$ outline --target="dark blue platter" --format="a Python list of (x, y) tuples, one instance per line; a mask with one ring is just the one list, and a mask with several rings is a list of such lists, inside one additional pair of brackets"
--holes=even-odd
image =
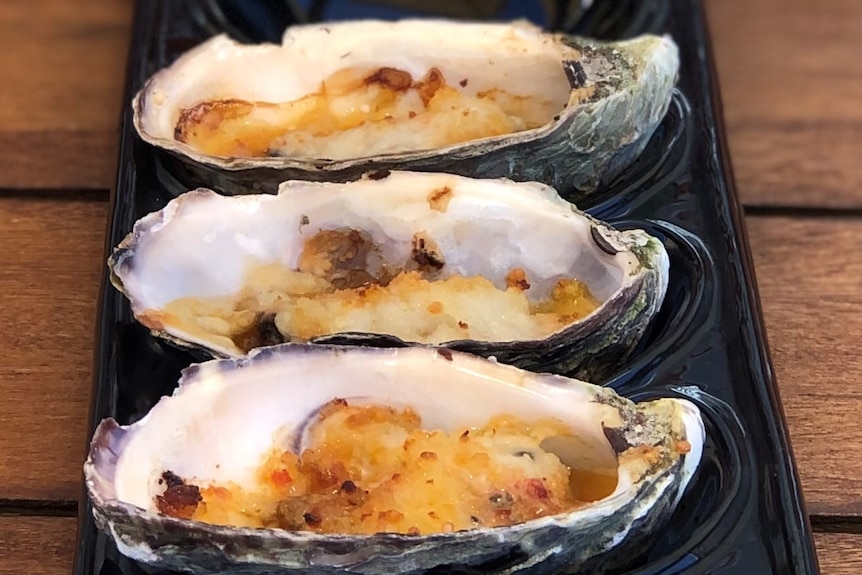
[[(631, 558), (630, 566), (616, 575), (812, 575), (820, 573), (769, 357), (741, 209), (735, 195), (722, 124), (720, 98), (702, 6), (698, 0), (596, 0), (581, 13), (564, 12), (573, 2), (548, 3), (556, 9), (548, 16), (537, 0), (496, 1), (495, 19), (529, 18), (545, 26), (610, 40), (646, 33), (668, 33), (681, 48), (680, 81), (670, 111), (636, 165), (579, 207), (620, 227), (641, 227), (662, 238), (671, 257), (671, 280), (664, 306), (634, 356), (604, 383), (633, 399), (679, 395), (696, 402), (705, 414), (708, 438), (702, 464), (678, 510), (645, 555)], [(138, 0), (129, 59), (121, 128), (117, 184), (112, 194), (106, 250), (111, 250), (129, 232), (136, 219), (163, 206), (174, 196), (197, 185), (194, 176), (169, 156), (140, 141), (132, 125), (131, 98), (148, 77), (188, 49), (216, 33), (227, 32), (242, 42), (278, 41), (284, 28), (296, 21), (299, 10), (319, 19), (392, 18), (415, 14), (385, 2), (272, 0)], [(133, 320), (128, 303), (104, 278), (100, 295), (90, 425), (91, 432), (102, 418), (115, 417), (122, 425), (141, 418), (162, 395), (170, 394), (182, 368), (201, 359), (153, 337)], [(74, 575), (168, 575), (124, 558), (94, 524), (87, 495), (82, 494)]]

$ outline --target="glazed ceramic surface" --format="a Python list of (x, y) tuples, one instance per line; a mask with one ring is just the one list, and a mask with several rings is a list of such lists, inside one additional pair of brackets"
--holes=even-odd
[[(696, 403), (703, 413), (708, 437), (701, 466), (671, 521), (644, 555), (633, 557), (619, 575), (719, 574), (724, 575), (810, 575), (819, 571), (767, 349), (741, 211), (734, 192), (721, 121), (719, 95), (702, 8), (698, 0), (596, 0), (567, 28), (576, 33), (606, 39), (626, 38), (642, 33), (671, 33), (681, 52), (680, 82), (667, 115), (637, 163), (578, 207), (620, 228), (641, 228), (662, 239), (670, 257), (670, 281), (665, 303), (632, 357), (602, 383), (635, 400), (681, 396)], [(138, 0), (130, 54), (120, 142), (118, 172), (107, 239), (108, 248), (115, 245), (129, 232), (136, 219), (161, 208), (177, 194), (201, 184), (181, 162), (139, 140), (132, 127), (131, 97), (149, 76), (210, 36), (225, 32), (244, 42), (276, 41), (292, 20), (286, 3), (257, 0), (228, 1), (204, 0)], [(91, 415), (91, 432), (102, 418), (115, 417), (122, 425), (140, 419), (162, 395), (170, 395), (182, 368), (205, 357), (180, 350), (153, 337), (133, 319), (126, 299), (105, 281), (100, 299)], [(75, 575), (165, 575), (126, 559), (95, 526), (86, 496), (82, 497)], [(324, 19), (375, 17), (392, 18), (416, 14), (376, 4), (333, 0), (321, 14)], [(547, 26), (538, 2), (521, 0), (497, 15), (502, 21), (525, 16)]]

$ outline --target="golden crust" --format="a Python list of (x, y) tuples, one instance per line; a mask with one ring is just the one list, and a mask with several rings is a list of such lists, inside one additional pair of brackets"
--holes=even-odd
[[(299, 456), (274, 448), (258, 470), (255, 486), (244, 489), (234, 485), (212, 485), (199, 487), (201, 502), (194, 510), (192, 519), (219, 524), (268, 527), (329, 533), (367, 534), (381, 532), (420, 534), (509, 525), (576, 508), (612, 493), (616, 486), (616, 478), (583, 472), (570, 476), (569, 470), (554, 456), (542, 450), (539, 444), (544, 437), (571, 433), (560, 421), (549, 419), (527, 423), (511, 415), (498, 415), (480, 427), (454, 430), (450, 433), (422, 429), (420, 417), (410, 408), (399, 410), (384, 406), (353, 406), (339, 398), (324, 406), (309, 431), (309, 445)], [(174, 507), (164, 506), (163, 513), (173, 514)], [(186, 483), (184, 489), (199, 489)]]
[[(409, 72), (388, 67), (373, 70), (341, 69), (322, 82), (318, 91), (289, 102), (278, 103), (245, 101), (238, 99), (216, 99), (200, 102), (181, 111), (174, 132), (174, 138), (208, 154), (223, 157), (259, 157), (282, 153), (328, 157), (362, 155), (369, 142), (384, 138), (396, 140), (391, 143), (401, 151), (427, 147), (443, 147), (481, 138), (507, 134), (544, 125), (550, 121), (543, 103), (538, 105), (530, 98), (513, 96), (502, 90), (491, 90), (473, 95), (448, 85), (442, 73), (433, 67), (417, 82)], [(351, 143), (338, 143), (335, 139), (348, 132), (352, 132)], [(416, 138), (417, 128), (428, 131), (424, 137)], [(338, 153), (341, 145), (352, 149)]]

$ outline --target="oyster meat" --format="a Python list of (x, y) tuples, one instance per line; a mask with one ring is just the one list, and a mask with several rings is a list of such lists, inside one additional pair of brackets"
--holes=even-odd
[(547, 33), (527, 22), (502, 24), (425, 20), (387, 22), (370, 20), (289, 27), (281, 45), (241, 45), (222, 35), (201, 44), (152, 77), (134, 99), (134, 123), (143, 140), (190, 160), (200, 182), (230, 193), (273, 192), (279, 182), (291, 179), (344, 182), (376, 169), (442, 171), (474, 177), (500, 177), (547, 183), (576, 201), (619, 174), (640, 152), (667, 111), (678, 70), (678, 50), (670, 38), (650, 36), (609, 44)]
[[(667, 398), (636, 404), (608, 389), (554, 375), (536, 374), (466, 354), (431, 348), (386, 349), (285, 344), (255, 351), (244, 359), (216, 360), (186, 368), (174, 395), (161, 399), (142, 420), (124, 427), (107, 418), (96, 430), (83, 472), (96, 521), (125, 555), (151, 565), (192, 572), (414, 574), (465, 567), (488, 573), (602, 573), (634, 561), (669, 517), (699, 464), (706, 434), (698, 408), (686, 400)], [(408, 436), (390, 421), (421, 419), (424, 430)], [(333, 417), (335, 441), (321, 446), (319, 427)], [(433, 482), (454, 481), (465, 476), (459, 491)], [(326, 459), (335, 452), (345, 459)]]
[(373, 345), (435, 344), (487, 356), (528, 369), (571, 374), (595, 381), (610, 374), (632, 349), (661, 305), (668, 284), (668, 257), (661, 242), (640, 230), (618, 231), (574, 209), (546, 185), (505, 180), (476, 180), (450, 174), (394, 172), (347, 183), (285, 182), (278, 195), (223, 196), (207, 190), (193, 190), (171, 201), (165, 208), (142, 218), (109, 259), (113, 283), (129, 298), (136, 319), (161, 336), (223, 356), (239, 356), (256, 347), (284, 342), (322, 342)]

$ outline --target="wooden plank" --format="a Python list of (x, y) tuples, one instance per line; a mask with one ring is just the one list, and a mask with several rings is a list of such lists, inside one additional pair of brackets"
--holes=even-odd
[[(862, 19), (862, 4), (853, 0), (833, 0), (827, 10), (808, 0), (754, 0), (747, 2), (707, 0), (723, 91), (732, 155), (741, 192), (746, 203), (847, 206), (861, 204), (862, 174), (854, 165), (862, 150), (862, 142), (854, 136), (862, 125), (862, 109), (854, 106), (862, 94), (862, 59), (858, 58), (856, 38)], [(132, 3), (98, 0), (78, 4), (60, 0), (35, 0), (29, 3), (7, 2), (0, 14), (0, 65), (5, 85), (15, 87), (0, 92), (0, 188), (108, 188), (113, 178), (113, 149), (121, 105), (121, 89), (130, 24)]]
[(0, 478), (0, 493), (3, 498), (71, 500), (78, 498), (87, 427), (97, 293), (103, 264), (102, 257), (107, 202), (10, 198), (0, 198), (0, 293), (0, 349), (4, 349), (0, 372)]
[[(5, 497), (29, 499), (73, 499), (77, 497), (89, 398), (95, 301), (101, 270), (103, 231), (107, 205), (102, 202), (0, 199), (0, 245), (16, 247), (0, 251), (0, 325), (6, 325), (0, 343), (9, 357), (0, 368), (0, 472), (0, 491)], [(853, 384), (862, 378), (862, 365), (855, 346), (862, 337), (862, 260), (859, 256), (858, 239), (862, 234), (862, 220), (816, 220), (750, 217), (749, 228), (772, 351), (796, 455), (810, 511), (816, 514), (862, 514), (862, 506), (857, 495), (862, 489), (862, 441), (856, 427), (831, 424), (855, 413), (862, 417), (862, 397)], [(834, 320), (816, 321), (811, 318), (842, 318), (838, 329)]]
[[(72, 566), (76, 532), (76, 520), (72, 518), (48, 517), (8, 517), (0, 517), (0, 539), (3, 543), (3, 559), (0, 563), (0, 575), (68, 575)], [(856, 534), (817, 533), (815, 537), (822, 575), (856, 575), (862, 571), (862, 535)]]
[(862, 427), (853, 423), (862, 420), (862, 393), (858, 385), (862, 378), (862, 363), (858, 351), (862, 333), (862, 219), (839, 220), (748, 217), (748, 229), (771, 351), (798, 467), (810, 513), (824, 515), (861, 515), (862, 508)]
[(57, 194), (62, 195), (75, 188), (103, 190), (106, 201), (114, 180), (117, 152), (118, 131), (75, 129), (31, 132), (0, 132), (0, 151), (3, 166), (9, 166), (8, 171), (0, 170), (0, 188), (9, 188), (25, 190), (49, 190)]
[(0, 188), (109, 188), (113, 179), (114, 149), (120, 117), (122, 89), (133, 1), (91, 0), (87, 2), (69, 2), (65, 0), (33, 0), (29, 2), (4, 2), (0, 15), (0, 70), (5, 88), (0, 94)]
[(739, 190), (745, 204), (848, 207), (862, 206), (862, 172), (858, 168), (858, 160), (862, 155), (862, 140), (855, 136), (862, 130), (862, 108), (856, 105), (862, 98), (862, 53), (858, 40), (862, 24), (862, 3), (857, 0), (830, 0), (827, 4), (806, 0), (752, 0), (748, 1), (706, 0), (706, 4), (719, 74), (730, 148)]
[(815, 542), (822, 575), (850, 575), (862, 572), (862, 535), (858, 534), (836, 533), (815, 533)]
[(0, 566), (0, 575), (68, 575), (71, 571), (76, 540), (77, 519), (65, 517), (32, 517), (0, 516), (0, 540), (2, 547)]

